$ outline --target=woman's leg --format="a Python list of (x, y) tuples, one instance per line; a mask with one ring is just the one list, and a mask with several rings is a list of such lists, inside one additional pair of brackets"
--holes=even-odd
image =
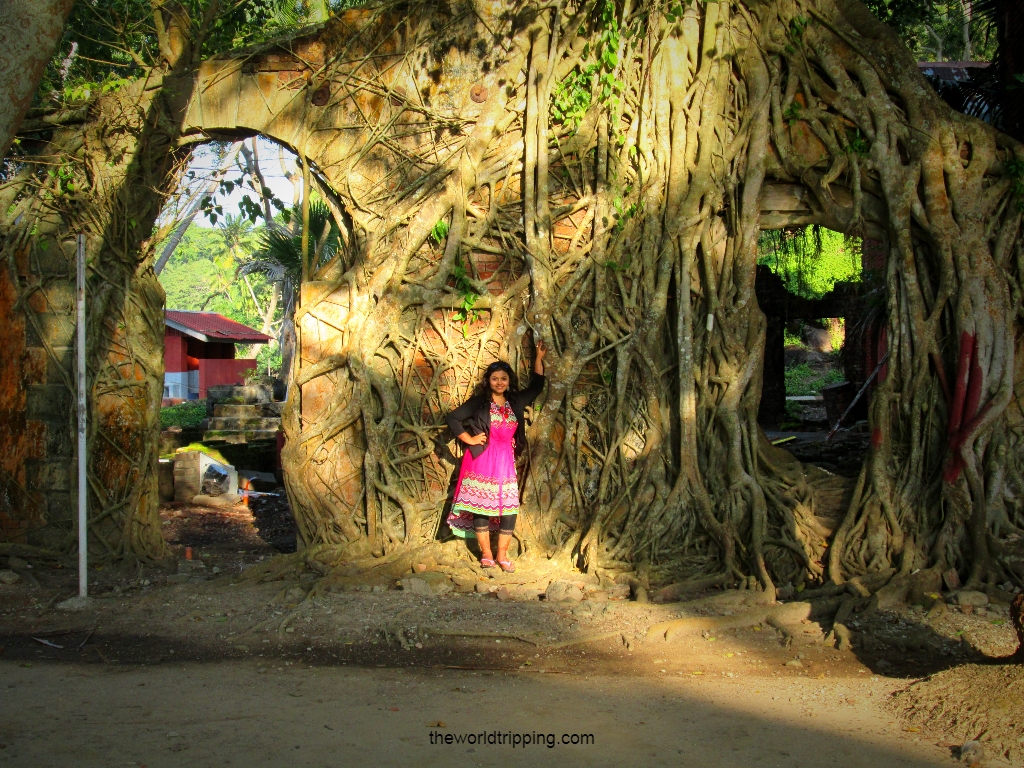
[(488, 517), (484, 515), (474, 515), (473, 520), (474, 530), (481, 554), (481, 560), (493, 560), (489, 527), (490, 522)]
[(497, 547), (497, 562), (508, 562), (507, 552), (509, 548), (516, 522), (517, 515), (502, 515), (500, 525)]

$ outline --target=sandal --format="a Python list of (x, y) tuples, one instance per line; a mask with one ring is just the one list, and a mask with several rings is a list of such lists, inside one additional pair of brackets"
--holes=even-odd
[(511, 573), (515, 573), (515, 566), (511, 561), (507, 560), (498, 560), (497, 563), (504, 572)]
[(492, 568), (496, 566), (495, 560), (491, 558), (480, 558), (480, 566), (483, 568)]

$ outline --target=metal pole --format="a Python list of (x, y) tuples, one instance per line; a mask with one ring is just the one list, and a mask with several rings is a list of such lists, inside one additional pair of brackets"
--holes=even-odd
[(77, 381), (78, 399), (77, 414), (78, 436), (78, 539), (79, 591), (80, 597), (87, 597), (88, 591), (87, 498), (86, 403), (86, 323), (85, 300), (86, 291), (85, 268), (85, 236), (79, 233), (77, 247)]
[(887, 360), (889, 356), (888, 350), (877, 365), (874, 370), (864, 383), (859, 391), (851, 403), (845, 410), (829, 433), (826, 435), (825, 442), (828, 442), (831, 438), (838, 430), (843, 421), (852, 410)]

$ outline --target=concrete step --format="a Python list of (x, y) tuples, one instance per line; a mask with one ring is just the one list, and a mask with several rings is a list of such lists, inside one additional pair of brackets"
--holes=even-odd
[(241, 404), (214, 404), (213, 409), (213, 417), (219, 417), (251, 418), (256, 417), (280, 417), (282, 403), (271, 402), (273, 403)]
[(228, 417), (229, 418), (249, 418), (260, 417), (259, 405), (253, 404), (216, 404), (213, 408), (213, 414), (214, 418)]
[(237, 404), (250, 403), (270, 402), (272, 398), (271, 387), (259, 385), (255, 386), (231, 385), (215, 385), (208, 388), (208, 401), (215, 404), (225, 402)]
[(267, 441), (277, 441), (278, 428), (261, 430), (210, 430), (205, 433), (203, 439), (203, 443), (223, 442), (235, 444), (240, 443)]
[(211, 419), (207, 432), (228, 430), (233, 431), (266, 430), (276, 430), (280, 425), (281, 421), (280, 417), (272, 418), (257, 417), (250, 418), (224, 417), (215, 417)]

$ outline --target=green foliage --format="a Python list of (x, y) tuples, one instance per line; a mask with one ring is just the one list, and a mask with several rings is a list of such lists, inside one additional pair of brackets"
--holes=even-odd
[[(83, 101), (96, 95), (122, 87), (159, 62), (159, 47), (154, 20), (154, 6), (171, 5), (150, 0), (91, 0), (75, 3), (61, 40), (41, 82), (37, 97), (38, 102), (55, 104)], [(270, 39), (291, 28), (325, 20), (334, 12), (365, 4), (365, 0), (236, 0), (212, 6), (211, 0), (177, 0), (191, 21), (193, 45), (198, 45), (203, 58)], [(216, 10), (204, 28), (202, 22), (212, 7)]]
[(552, 120), (563, 123), (573, 130), (577, 128), (589, 109), (592, 101), (593, 78), (599, 66), (595, 64), (591, 64), (582, 68), (577, 67), (553, 88), (551, 107)]
[(267, 344), (259, 347), (259, 350), (256, 356), (257, 366), (254, 373), (260, 376), (265, 376), (276, 377), (281, 375), (282, 365), (282, 354), (280, 346), (276, 344)]
[(442, 219), (437, 222), (432, 229), (430, 235), (439, 246), (447, 236), (449, 231), (449, 226), (447, 222)]
[[(263, 320), (253, 303), (244, 281), (235, 278), (235, 259), (244, 259), (244, 250), (228, 264), (226, 252), (226, 235), (223, 227), (207, 228), (193, 224), (187, 231), (159, 277), (166, 295), (166, 307), (170, 309), (217, 312), (227, 317), (252, 327), (260, 328)], [(264, 308), (269, 303), (272, 286), (261, 274), (253, 274), (249, 279), (257, 298)], [(259, 236), (258, 230), (250, 234), (250, 246)], [(156, 248), (158, 253), (162, 248), (162, 244)]]
[(211, 258), (198, 260), (182, 264), (169, 263), (161, 273), (159, 279), (164, 288), (166, 296), (166, 305), (168, 309), (199, 310), (211, 292), (216, 278), (216, 269)]
[(676, 4), (669, 7), (666, 11), (666, 18), (669, 23), (675, 23), (677, 20), (682, 18), (685, 10), (682, 4)]
[(806, 363), (802, 363), (785, 369), (785, 390), (788, 395), (801, 396), (818, 395), (824, 387), (844, 381), (845, 377), (842, 369), (830, 369), (823, 372), (814, 370)]
[(461, 298), (459, 309), (452, 315), (455, 320), (462, 323), (462, 335), (466, 338), (469, 324), (475, 322), (479, 316), (479, 311), (473, 308), (479, 296), (468, 279), (468, 271), (457, 254), (452, 271), (452, 275), (455, 281), (455, 288)]
[(1017, 206), (1019, 210), (1024, 211), (1024, 160), (1013, 157), (1005, 162), (1004, 166), (1012, 182), (1012, 189), (1017, 202)]
[(847, 132), (848, 149), (854, 153), (861, 157), (867, 157), (870, 151), (870, 142), (861, 133), (860, 129), (847, 128)]
[(802, 16), (799, 15), (790, 20), (790, 24), (789, 33), (791, 38), (798, 43), (802, 41), (804, 32), (810, 20)]
[[(272, 282), (287, 279), (296, 290), (302, 280), (302, 235), (299, 229), (293, 231), (280, 226), (270, 228), (263, 228), (257, 240), (256, 252), (246, 260), (242, 270), (243, 274), (261, 273)], [(320, 198), (312, 197), (309, 207), (310, 246), (311, 252), (319, 244), (324, 235), (325, 229), (330, 228), (320, 257), (309, 266), (312, 272), (332, 259), (340, 246), (340, 233), (327, 205)], [(298, 221), (302, 221), (302, 211), (300, 205), (295, 207), (289, 218)]]
[(162, 408), (160, 413), (161, 429), (166, 429), (173, 426), (178, 426), (184, 428), (193, 428), (201, 426), (201, 422), (206, 418), (207, 410), (206, 400), (194, 400)]
[(821, 227), (809, 226), (794, 231), (774, 230), (762, 232), (759, 239), (759, 252), (758, 263), (767, 266), (782, 279), (787, 289), (793, 294), (807, 298), (819, 298), (833, 289), (836, 282), (858, 282), (861, 277), (860, 241)]
[(210, 447), (200, 442), (195, 442), (177, 449), (174, 453), (196, 452), (200, 452), (205, 454), (218, 463), (225, 465), (231, 465), (219, 450)]
[(48, 169), (47, 175), (53, 182), (58, 195), (72, 193), (75, 191), (74, 170), (71, 162), (65, 162), (53, 168)]
[[(599, 7), (596, 39), (592, 46), (589, 42), (584, 48), (582, 58), (585, 63), (578, 65), (552, 90), (550, 109), (552, 119), (575, 131), (592, 105), (595, 91), (600, 104), (609, 106), (614, 116), (618, 113), (619, 99), (625, 83), (616, 77), (619, 61), (619, 49), (623, 32), (620, 26), (614, 0), (604, 0)], [(626, 37), (634, 37), (635, 31), (629, 30)]]
[(919, 60), (963, 60), (965, 51), (963, 28), (966, 20), (971, 42), (971, 58), (975, 60), (991, 61), (995, 54), (996, 42), (992, 20), (989, 15), (977, 12), (972, 2), (963, 3), (959, 0), (863, 0), (865, 5), (882, 21), (891, 26)]
[[(452, 269), (452, 276), (455, 282), (455, 289), (460, 297), (460, 306), (453, 314), (453, 320), (462, 323), (462, 335), (466, 339), (469, 325), (477, 320), (479, 316), (479, 311), (473, 308), (479, 297), (469, 279), (469, 272), (457, 253)], [(431, 230), (430, 236), (439, 246), (449, 233), (449, 224), (443, 219), (437, 222)]]
[(795, 99), (783, 113), (783, 116), (787, 121), (790, 126), (794, 125), (797, 121), (801, 120), (801, 106)]
[[(199, 226), (194, 224), (185, 233), (167, 264), (167, 268), (178, 265), (182, 265), (200, 261), (211, 261), (215, 252), (222, 246), (222, 239), (217, 229)], [(157, 253), (161, 250), (164, 244), (157, 245)]]
[(634, 217), (641, 212), (643, 207), (642, 202), (635, 201), (627, 206), (624, 203), (623, 197), (627, 195), (631, 192), (631, 187), (627, 187), (622, 196), (614, 198), (612, 202), (615, 212), (616, 221), (613, 227), (613, 232), (618, 233), (625, 227), (626, 222)]

